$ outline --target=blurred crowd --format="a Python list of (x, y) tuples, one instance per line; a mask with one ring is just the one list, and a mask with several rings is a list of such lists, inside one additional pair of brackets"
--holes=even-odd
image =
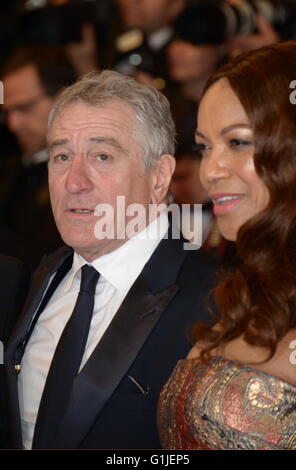
[(112, 69), (134, 76), (138, 80), (156, 87), (165, 93), (170, 102), (177, 129), (177, 165), (171, 188), (175, 202), (185, 204), (203, 203), (203, 245), (222, 258), (233, 248), (220, 235), (211, 210), (211, 204), (199, 181), (200, 156), (194, 147), (194, 132), (196, 124), (196, 112), (203, 88), (210, 74), (231, 57), (243, 52), (283, 40), (296, 38), (296, 0), (72, 0), (13, 0), (0, 3), (0, 77), (4, 87), (4, 98), (1, 111), (0, 135), (1, 139), (0, 160), (0, 234), (1, 252), (22, 258), (31, 269), (36, 266), (44, 253), (50, 253), (62, 243), (52, 217), (47, 186), (47, 166), (46, 135), (48, 114), (55, 98), (62, 88), (72, 83), (80, 76), (93, 70)]

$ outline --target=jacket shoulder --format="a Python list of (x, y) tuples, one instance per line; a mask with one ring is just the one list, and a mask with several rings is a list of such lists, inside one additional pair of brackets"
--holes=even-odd
[(55, 265), (59, 263), (60, 260), (64, 259), (72, 253), (73, 253), (73, 249), (66, 245), (62, 245), (62, 246), (50, 254), (48, 255), (44, 255), (40, 263), (37, 267), (34, 273), (34, 274), (40, 270), (46, 269), (51, 270)]

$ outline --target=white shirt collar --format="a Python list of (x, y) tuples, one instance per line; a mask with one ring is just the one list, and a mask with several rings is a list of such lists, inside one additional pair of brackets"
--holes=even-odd
[(115, 287), (118, 291), (128, 291), (136, 279), (162, 239), (168, 231), (168, 220), (167, 211), (165, 210), (142, 231), (130, 239), (117, 249), (100, 257), (89, 263), (80, 255), (74, 252), (73, 263), (69, 276), (65, 285), (65, 291), (69, 290), (73, 283), (75, 276), (80, 276), (79, 270), (85, 264), (91, 264), (101, 275), (100, 279), (104, 278)]
[(74, 251), (73, 262), (72, 267), (69, 273), (68, 278), (66, 282), (64, 287), (64, 291), (65, 293), (69, 291), (72, 287), (74, 279), (74, 278), (78, 278), (77, 279), (81, 277), (81, 273), (79, 273), (80, 268), (88, 262), (85, 260), (79, 255), (75, 252)]

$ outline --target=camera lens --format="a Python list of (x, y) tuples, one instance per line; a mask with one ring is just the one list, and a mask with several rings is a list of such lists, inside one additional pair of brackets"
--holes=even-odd
[(296, 32), (296, 4), (295, 0), (246, 0), (234, 5), (221, 1), (217, 3), (218, 7), (222, 10), (225, 16), (227, 25), (227, 33), (228, 37), (232, 37), (233, 35), (250, 34), (256, 32), (256, 15), (259, 13), (274, 27), (282, 39), (291, 39), (295, 38)]

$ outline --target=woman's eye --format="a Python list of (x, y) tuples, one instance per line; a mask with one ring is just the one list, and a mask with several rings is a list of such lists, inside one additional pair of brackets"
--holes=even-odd
[(202, 143), (195, 143), (192, 148), (194, 149), (192, 150), (200, 154), (201, 154), (210, 147)]
[(234, 138), (230, 140), (230, 146), (233, 147), (238, 147), (242, 146), (242, 147), (246, 146), (250, 146), (254, 144), (250, 141), (241, 139), (239, 139)]

